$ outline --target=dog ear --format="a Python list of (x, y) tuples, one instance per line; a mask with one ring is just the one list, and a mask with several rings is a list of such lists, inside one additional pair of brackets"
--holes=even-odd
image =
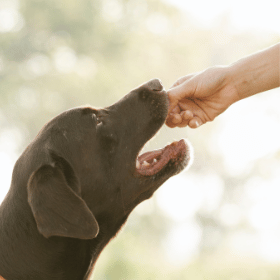
[(82, 198), (75, 193), (69, 185), (61, 168), (57, 166), (53, 167), (50, 165), (44, 165), (32, 174), (29, 180), (27, 189), (28, 193), (28, 201), (36, 221), (39, 232), (45, 237), (47, 238), (51, 236), (59, 236), (83, 239), (88, 239), (95, 238), (99, 231), (99, 226), (94, 216)]

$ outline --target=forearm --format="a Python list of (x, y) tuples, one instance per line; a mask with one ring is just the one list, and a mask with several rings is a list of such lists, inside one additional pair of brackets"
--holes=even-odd
[(227, 70), (227, 77), (228, 83), (232, 84), (235, 88), (238, 94), (240, 99), (248, 97), (257, 93), (269, 90), (280, 86), (280, 45), (279, 43), (269, 48), (244, 58), (229, 66)]

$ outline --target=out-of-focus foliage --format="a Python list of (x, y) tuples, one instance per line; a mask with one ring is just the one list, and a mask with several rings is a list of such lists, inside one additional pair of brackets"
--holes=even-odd
[[(110, 105), (139, 84), (156, 77), (161, 79), (167, 89), (181, 76), (218, 64), (229, 64), (244, 56), (275, 43), (280, 39), (278, 35), (260, 33), (234, 33), (226, 16), (217, 17), (217, 27), (209, 29), (197, 27), (186, 14), (160, 0), (82, 0), (78, 1), (68, 0), (0, 0), (0, 76), (0, 144), (14, 161), (28, 143), (33, 139), (44, 123), (64, 110), (85, 104), (102, 107)], [(194, 206), (192, 214), (177, 219), (166, 215), (156, 198), (133, 213), (124, 229), (102, 254), (96, 266), (95, 279), (105, 280), (132, 279), (183, 279), (280, 280), (278, 262), (266, 262), (257, 254), (248, 254), (239, 247), (248, 241), (252, 249), (255, 230), (245, 216), (250, 201), (246, 200), (245, 186), (250, 178), (258, 174), (265, 180), (270, 174), (264, 167), (263, 161), (255, 161), (246, 172), (234, 176), (228, 171), (222, 154), (217, 152), (222, 146), (217, 137), (223, 124), (217, 120), (194, 131), (187, 129), (169, 129), (164, 127), (146, 149), (163, 147), (167, 142), (187, 136), (193, 144), (195, 152), (195, 161), (190, 170), (180, 178), (186, 178), (186, 188), (189, 192), (185, 199), (190, 204), (196, 199), (201, 202)], [(280, 165), (278, 153), (265, 159), (265, 166)], [(175, 184), (165, 186), (174, 191), (168, 199), (179, 200)], [(186, 237), (176, 233), (178, 228), (186, 232)], [(177, 251), (172, 251), (172, 244), (178, 240)], [(235, 251), (231, 249), (232, 244), (241, 244)], [(189, 247), (194, 252), (186, 258)], [(188, 232), (193, 232), (193, 243), (191, 238)], [(219, 198), (210, 195), (216, 192)]]

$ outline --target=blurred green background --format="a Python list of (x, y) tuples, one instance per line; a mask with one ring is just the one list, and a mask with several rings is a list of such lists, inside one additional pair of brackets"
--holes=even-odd
[[(199, 0), (194, 3), (177, 0), (79, 0), (0, 0), (0, 173), (1, 177), (0, 202), (4, 197), (9, 187), (13, 165), (20, 154), (47, 121), (64, 110), (81, 105), (90, 104), (95, 107), (103, 107), (114, 103), (133, 88), (153, 78), (160, 78), (167, 89), (181, 76), (215, 65), (227, 65), (245, 56), (279, 42), (280, 36), (279, 5), (278, 0), (269, 0), (256, 3), (248, 0), (229, 2)], [(97, 263), (93, 279), (102, 280), (129, 280), (133, 279), (170, 280), (190, 279), (195, 280), (280, 280), (280, 130), (280, 95), (279, 88), (236, 103), (214, 121), (194, 131), (188, 128), (174, 129), (163, 127), (157, 136), (146, 145), (146, 150), (163, 147), (170, 141), (187, 138), (193, 143), (195, 156), (193, 165), (185, 172), (167, 181), (152, 198), (137, 207), (120, 233), (106, 248)]]

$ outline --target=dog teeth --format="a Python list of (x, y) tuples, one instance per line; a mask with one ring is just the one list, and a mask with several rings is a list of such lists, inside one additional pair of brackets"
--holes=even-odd
[(147, 161), (143, 161), (142, 165), (146, 167), (150, 166), (150, 165)]
[[(136, 168), (139, 169), (141, 168), (141, 166), (145, 167), (149, 167), (150, 165), (151, 164), (146, 161), (143, 161), (141, 164), (137, 158), (136, 163)], [(154, 158), (154, 162), (157, 162), (156, 158), (155, 160)]]

